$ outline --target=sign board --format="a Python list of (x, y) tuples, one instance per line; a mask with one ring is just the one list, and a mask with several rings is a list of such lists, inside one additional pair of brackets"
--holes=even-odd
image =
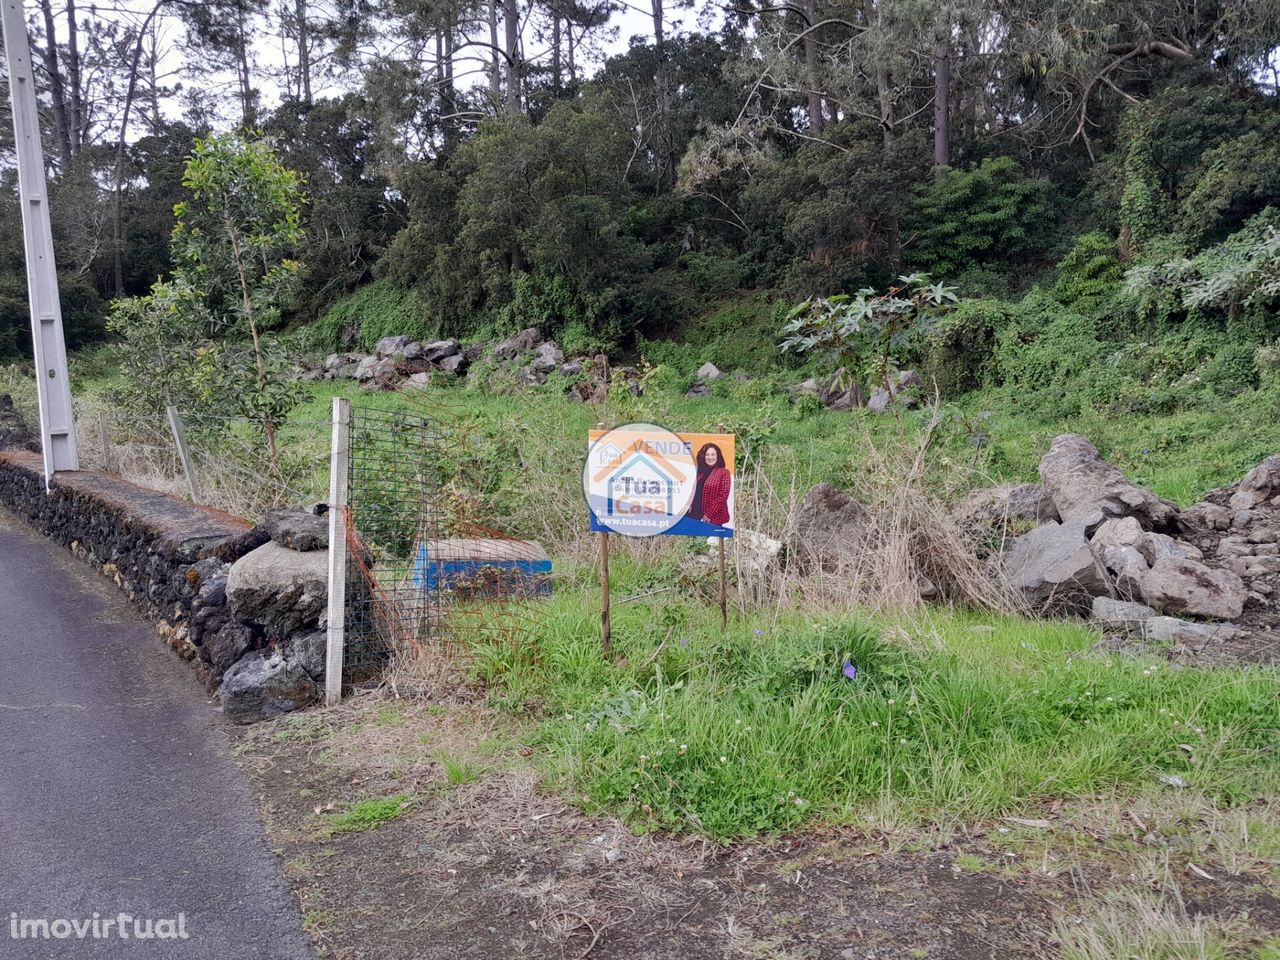
[(590, 513), (590, 530), (632, 536), (671, 535), (732, 538), (735, 519), (735, 437), (730, 434), (676, 434), (652, 424), (635, 423), (608, 430), (591, 430), (582, 482)]

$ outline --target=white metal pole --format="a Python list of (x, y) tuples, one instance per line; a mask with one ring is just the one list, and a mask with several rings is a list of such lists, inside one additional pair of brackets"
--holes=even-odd
[(350, 437), (350, 401), (344, 398), (334, 397), (332, 409), (332, 432), (328, 513), (329, 525), (329, 552), (325, 704), (332, 706), (341, 701), (345, 638), (345, 609), (347, 542), (346, 537), (346, 518), (348, 499), (348, 457)]
[(77, 446), (50, 223), (47, 192), (31, 56), (22, 0), (0, 0), (0, 12), (8, 67), (23, 226), (33, 343), (46, 484), (48, 489), (57, 470), (79, 470)]
[(190, 456), (185, 436), (185, 430), (178, 411), (174, 405), (166, 405), (166, 413), (188, 489), (190, 498), (193, 503), (199, 503), (193, 463)]

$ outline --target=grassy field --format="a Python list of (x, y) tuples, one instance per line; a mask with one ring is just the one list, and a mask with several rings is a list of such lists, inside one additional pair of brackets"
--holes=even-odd
[(714, 607), (657, 589), (664, 579), (641, 565), (615, 567), (614, 661), (601, 656), (596, 591), (589, 576), (564, 584), (541, 610), (527, 644), (472, 638), (473, 668), (493, 703), (521, 714), (536, 703), (547, 775), (563, 791), (598, 809), (620, 812), (639, 829), (692, 830), (722, 839), (791, 830), (805, 823), (862, 824), (869, 820), (919, 822), (940, 816), (976, 820), (1026, 810), (1050, 798), (1131, 791), (1150, 785), (1201, 791), (1228, 806), (1278, 792), (1280, 768), (1273, 760), (1280, 745), (1280, 670), (1212, 671), (1173, 668), (1164, 660), (1092, 655), (1095, 632), (1081, 625), (937, 610), (915, 616), (810, 615), (798, 610), (739, 614), (722, 636)]

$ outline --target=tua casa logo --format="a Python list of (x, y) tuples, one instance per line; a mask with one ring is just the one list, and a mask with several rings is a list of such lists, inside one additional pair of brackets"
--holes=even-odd
[(663, 428), (647, 424), (631, 424), (605, 433), (592, 444), (583, 478), (584, 492), (596, 521), (621, 533), (642, 536), (662, 533), (676, 524), (687, 512), (693, 495), (693, 482), (696, 472), (689, 444)]

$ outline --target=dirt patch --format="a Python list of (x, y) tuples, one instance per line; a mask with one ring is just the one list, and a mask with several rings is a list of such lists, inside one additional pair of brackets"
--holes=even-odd
[[(1223, 866), (1205, 854), (1201, 868), (1213, 881), (1189, 873), (1163, 843), (1156, 813), (1141, 808), (1132, 821), (1118, 808), (1093, 823), (1079, 810), (1052, 809), (1040, 820), (868, 836), (845, 830), (724, 847), (702, 839), (636, 835), (614, 819), (584, 814), (576, 805), (540, 790), (520, 725), (477, 704), (426, 704), (367, 694), (337, 709), (293, 717), (239, 733), (241, 761), (256, 780), (270, 831), (320, 954), (340, 960), (389, 960), (473, 957), (614, 958), (629, 960), (701, 960), (705, 958), (1016, 958), (1054, 956), (1054, 920), (1086, 913), (1095, 894), (1135, 880), (1146, 889), (1174, 874), (1193, 911), (1254, 916), (1254, 941), (1280, 917), (1280, 902), (1264, 886), (1275, 879), (1276, 865), (1256, 858), (1234, 864), (1231, 882), (1219, 882)], [(331, 833), (331, 818), (365, 799), (409, 797), (402, 813), (368, 831)], [(1057, 831), (1068, 817), (1081, 824), (1065, 835)]]

